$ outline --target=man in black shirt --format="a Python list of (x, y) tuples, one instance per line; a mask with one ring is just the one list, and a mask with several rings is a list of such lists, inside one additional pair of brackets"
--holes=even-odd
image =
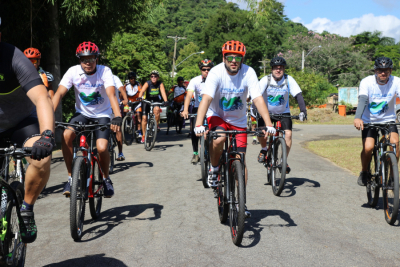
[(51, 153), (54, 146), (54, 118), (53, 105), (45, 87), (35, 68), (25, 55), (16, 47), (7, 43), (1, 42), (1, 30), (0, 33), (0, 147), (3, 148), (7, 146), (4, 140), (9, 139), (12, 143), (16, 143), (18, 147), (32, 147), (32, 157), (28, 160), (30, 164), (26, 172), (25, 179), (25, 195), (21, 211), (22, 218), (28, 231), (21, 233), (22, 242), (27, 243), (34, 242), (37, 236), (37, 230), (34, 218), (33, 208), (34, 204), (49, 178), (50, 173)]

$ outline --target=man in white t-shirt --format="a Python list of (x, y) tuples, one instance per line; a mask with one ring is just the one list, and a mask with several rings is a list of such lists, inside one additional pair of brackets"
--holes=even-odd
[[(140, 92), (142, 88), (141, 84), (136, 80), (137, 76), (138, 75), (134, 72), (132, 71), (128, 73), (128, 81), (125, 83), (124, 87), (129, 101), (134, 102), (135, 102), (139, 101), (138, 97)], [(132, 106), (133, 110), (136, 114), (137, 132), (139, 138), (142, 138), (141, 124), (142, 114), (142, 106), (140, 101)]]
[[(268, 109), (271, 115), (280, 114), (290, 116), (289, 95), (292, 95), (296, 100), (300, 109), (299, 119), (303, 121), (306, 117), (307, 112), (305, 103), (302, 95), (302, 91), (297, 83), (292, 76), (285, 74), (286, 62), (283, 57), (275, 57), (270, 61), (271, 73), (260, 80), (260, 87), (265, 102), (267, 103)], [(285, 140), (287, 148), (287, 155), (288, 157), (292, 142), (292, 120), (289, 118), (281, 118), (281, 129), (285, 131)], [(267, 150), (268, 148), (266, 140), (262, 138), (258, 138), (262, 149), (261, 150), (258, 157), (258, 162), (262, 163), (266, 160)], [(261, 117), (258, 121), (258, 126), (261, 127), (265, 126), (264, 120)], [(290, 168), (287, 164), (286, 173), (290, 173)], [(272, 121), (275, 121), (272, 115)]]
[[(202, 97), (202, 91), (204, 87), (207, 76), (212, 67), (214, 67), (214, 63), (211, 60), (205, 59), (200, 61), (198, 65), (201, 71), (201, 75), (195, 77), (195, 78), (191, 79), (187, 88), (187, 93), (184, 105), (184, 109), (181, 115), (184, 119), (188, 119), (189, 109), (190, 103), (193, 96), (194, 96), (194, 105), (192, 109), (191, 113), (196, 114), (198, 109), (198, 107)], [(191, 125), (191, 137), (193, 152), (193, 156), (191, 162), (192, 164), (196, 164), (200, 159), (198, 152), (198, 146), (199, 138), (194, 132), (194, 121)]]
[[(97, 65), (98, 57), (100, 55), (98, 47), (93, 42), (84, 42), (77, 47), (76, 56), (79, 58), (80, 64), (72, 67), (65, 73), (60, 83), (57, 91), (52, 100), (55, 111), (60, 101), (66, 94), (71, 87), (74, 87), (75, 97), (75, 106), (76, 112), (71, 119), (69, 123), (81, 122), (85, 124), (96, 121), (100, 124), (105, 124), (110, 123), (110, 117), (113, 112), (115, 116), (111, 121), (110, 129), (115, 132), (120, 130), (122, 120), (118, 102), (115, 91), (115, 84), (112, 72), (109, 68), (102, 65)], [(109, 167), (110, 157), (108, 149), (108, 142), (110, 130), (108, 129), (104, 131), (99, 130), (95, 131), (96, 139), (96, 145), (100, 160), (100, 165), (103, 171), (104, 189), (104, 197), (110, 198), (114, 195), (114, 191), (111, 180), (109, 176)], [(70, 190), (73, 154), (73, 141), (76, 136), (75, 131), (65, 130), (63, 134), (62, 145), (62, 150), (64, 159), (67, 169), (69, 178), (63, 190), (63, 195), (70, 196)]]
[[(215, 131), (234, 130), (245, 131), (247, 126), (246, 109), (246, 102), (247, 92), (250, 91), (250, 95), (258, 110), (261, 115), (267, 123), (267, 130), (268, 134), (275, 134), (275, 130), (272, 126), (267, 107), (261, 94), (258, 79), (254, 69), (242, 63), (246, 53), (246, 49), (243, 43), (233, 40), (225, 43), (222, 48), (223, 62), (211, 69), (207, 77), (202, 97), (197, 114), (196, 126), (194, 131), (198, 137), (205, 134), (204, 117), (207, 116), (207, 122), (210, 130)], [(208, 179), (211, 187), (215, 189), (218, 185), (217, 177), (219, 168), (218, 166), (226, 137), (220, 137), (212, 141), (212, 147), (210, 147), (211, 165)], [(247, 146), (247, 134), (236, 134), (238, 152), (245, 154)], [(246, 206), (245, 213), (248, 218), (251, 215)], [(247, 168), (245, 168), (245, 180), (247, 185)], [(267, 138), (267, 133), (264, 138)]]
[[(360, 82), (359, 91), (359, 97), (357, 109), (354, 121), (354, 125), (358, 130), (362, 129), (362, 138), (363, 148), (361, 155), (362, 170), (357, 182), (361, 186), (366, 186), (371, 179), (371, 174), (369, 171), (369, 164), (374, 146), (375, 139), (378, 133), (374, 128), (364, 128), (364, 123), (382, 123), (395, 122), (396, 118), (396, 97), (400, 97), (400, 78), (391, 75), (393, 66), (392, 59), (385, 57), (378, 57), (374, 63), (375, 75), (371, 75), (365, 78)], [(390, 143), (396, 144), (396, 153), (397, 161), (399, 158), (399, 148), (398, 150), (399, 136), (396, 125), (389, 125), (390, 137)]]
[[(120, 107), (121, 114), (122, 112), (121, 110), (124, 106), (128, 104), (128, 100), (126, 92), (122, 83), (118, 76), (114, 75), (113, 76), (116, 90), (115, 91), (118, 103), (120, 103), (121, 102), (119, 97), (120, 93), (122, 98), (122, 108)], [(121, 161), (125, 160), (125, 158), (122, 151), (123, 147), (122, 132), (117, 130), (116, 135), (118, 150), (118, 156), (116, 159), (117, 161)], [(115, 117), (112, 113), (111, 120)]]

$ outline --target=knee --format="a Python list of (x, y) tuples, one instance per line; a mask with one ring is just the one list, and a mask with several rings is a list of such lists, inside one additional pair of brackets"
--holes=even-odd
[(98, 141), (96, 145), (98, 153), (103, 153), (108, 151), (108, 141)]
[(64, 142), (68, 143), (72, 143), (72, 141), (73, 141), (75, 137), (75, 133), (73, 131), (69, 130), (65, 130), (63, 134), (63, 138)]
[(31, 160), (29, 166), (31, 166), (36, 169), (40, 172), (46, 172), (50, 171), (51, 156), (50, 156), (40, 160)]
[(292, 131), (285, 131), (285, 136), (287, 140), (291, 140), (292, 138)]

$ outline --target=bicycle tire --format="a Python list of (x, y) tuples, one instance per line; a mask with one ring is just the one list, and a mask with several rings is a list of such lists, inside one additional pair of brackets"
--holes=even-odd
[(154, 118), (151, 118), (148, 122), (148, 129), (146, 133), (145, 142), (144, 144), (145, 146), (146, 151), (152, 151), (150, 150), (154, 147), (157, 134), (157, 126), (156, 122)]
[(241, 244), (243, 238), (245, 222), (245, 181), (244, 172), (241, 163), (236, 160), (231, 164), (231, 168), (230, 175), (231, 175), (230, 182), (230, 194), (234, 198), (232, 202), (234, 204), (230, 204), (229, 214), (230, 228), (231, 235), (233, 243), (238, 246)]
[(382, 188), (383, 193), (383, 197), (385, 218), (388, 224), (392, 225), (396, 222), (399, 208), (399, 175), (397, 162), (396, 157), (393, 153), (388, 153), (384, 156), (383, 163), (384, 165), (382, 171), (384, 171), (385, 178), (386, 178)]
[(128, 116), (125, 116), (122, 122), (122, 128), (121, 130), (122, 134), (122, 138), (125, 144), (128, 146), (132, 144), (135, 137), (134, 138), (135, 134), (133, 127), (133, 125), (128, 125), (131, 124), (132, 124), (132, 118)]
[[(103, 187), (100, 191), (99, 188), (103, 185), (103, 179), (101, 176), (100, 167), (97, 162), (97, 161), (93, 159), (93, 165), (91, 170), (92, 182), (92, 191), (94, 195), (93, 198), (89, 198), (89, 206), (90, 212), (92, 219), (96, 220), (99, 216), (101, 211), (103, 195), (104, 193), (104, 189)], [(94, 193), (98, 191), (99, 190), (97, 194)]]
[(167, 128), (166, 135), (170, 134), (169, 133), (169, 128), (172, 127), (172, 122), (173, 124), (172, 119), (172, 113), (168, 112), (167, 115)]
[(380, 192), (378, 168), (377, 167), (378, 165), (376, 153), (377, 151), (378, 150), (374, 149), (372, 155), (371, 160), (369, 164), (369, 170), (371, 174), (371, 178), (367, 181), (366, 190), (369, 207), (370, 206), (375, 208), (379, 200), (379, 196)]
[(286, 175), (287, 161), (286, 144), (285, 140), (281, 137), (280, 137), (276, 139), (275, 138), (274, 145), (273, 160), (274, 164), (273, 164), (271, 172), (272, 172), (271, 180), (272, 190), (274, 195), (279, 197), (284, 187), (285, 179)]
[(115, 158), (115, 147), (113, 133), (110, 133), (109, 144), (109, 152), (110, 158), (109, 169), (109, 173), (112, 174), (114, 170)]
[(218, 186), (216, 190), (217, 190), (218, 196), (217, 201), (219, 217), (221, 223), (225, 223), (227, 221), (229, 210), (229, 205), (227, 199), (227, 195), (226, 190), (227, 192), (226, 181), (226, 169), (225, 165), (221, 165), (219, 170), (218, 181)]
[(205, 143), (209, 144), (208, 143), (208, 140), (206, 143), (206, 140), (203, 135), (202, 137), (201, 135), (200, 142), (200, 156), (201, 174), (201, 178), (203, 185), (204, 188), (209, 188), (208, 179), (208, 169), (206, 149)]
[[(272, 156), (271, 150), (273, 149), (269, 149), (267, 155), (267, 160), (264, 164), (265, 169), (266, 167), (267, 173), (267, 180), (266, 184), (269, 185), (271, 185), (272, 175), (272, 166), (271, 162)], [(271, 140), (270, 141), (271, 143)]]
[(79, 241), (81, 239), (83, 231), (83, 227), (85, 212), (85, 201), (84, 197), (85, 191), (85, 185), (87, 177), (86, 173), (87, 169), (85, 161), (83, 157), (77, 157), (73, 166), (71, 187), (70, 202), (70, 228), (71, 236), (75, 241)]

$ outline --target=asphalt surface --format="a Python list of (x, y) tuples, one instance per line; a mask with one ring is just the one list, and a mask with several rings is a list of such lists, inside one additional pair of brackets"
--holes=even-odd
[(266, 169), (255, 161), (260, 147), (252, 145), (249, 137), (248, 154), (249, 182), (247, 188), (247, 205), (253, 216), (246, 221), (245, 236), (241, 246), (237, 247), (232, 243), (228, 225), (219, 224), (217, 204), (210, 189), (204, 189), (200, 180), (200, 166), (191, 166), (191, 142), (187, 135), (187, 128), (182, 135), (173, 134), (166, 137), (164, 127), (158, 138), (155, 148), (150, 152), (145, 151), (142, 145), (124, 146), (125, 161), (117, 163), (115, 172), (112, 176), (116, 193), (113, 198), (103, 200), (102, 212), (99, 220), (93, 222), (87, 209), (83, 240), (75, 243), (70, 235), (69, 218), (69, 199), (62, 196), (61, 192), (67, 177), (66, 169), (60, 152), (54, 153), (51, 177), (45, 192), (35, 206), (35, 213), (38, 230), (38, 237), (35, 243), (28, 245), (26, 266), (233, 266), (378, 266), (400, 266), (398, 248), (400, 237), (399, 222), (392, 226), (386, 223), (382, 209), (368, 208), (365, 188), (356, 185), (357, 178), (349, 172), (310, 152), (302, 147), (303, 142), (310, 140), (359, 137), (360, 133), (350, 126), (295, 125), (293, 147), (288, 161), (292, 169), (281, 197), (274, 196), (270, 186), (266, 184)]

